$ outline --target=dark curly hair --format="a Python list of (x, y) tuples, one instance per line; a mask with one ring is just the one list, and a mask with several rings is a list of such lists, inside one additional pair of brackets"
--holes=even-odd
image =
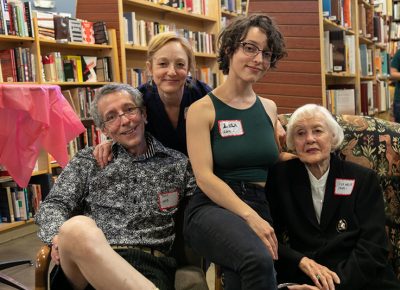
[(248, 32), (251, 27), (257, 27), (266, 33), (267, 39), (267, 44), (272, 54), (270, 67), (275, 69), (277, 61), (287, 55), (284, 39), (274, 22), (267, 15), (261, 14), (254, 14), (247, 16), (242, 16), (236, 17), (234, 21), (229, 24), (226, 28), (222, 30), (218, 37), (218, 58), (219, 68), (225, 75), (229, 73), (229, 67), (230, 59), (240, 45), (240, 42), (244, 40)]

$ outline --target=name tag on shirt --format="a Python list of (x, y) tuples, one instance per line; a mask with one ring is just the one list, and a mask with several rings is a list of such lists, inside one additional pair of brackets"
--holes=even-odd
[(347, 196), (351, 195), (352, 192), (355, 184), (355, 180), (353, 179), (343, 179), (337, 178), (335, 181), (335, 189), (334, 194), (336, 195)]
[(219, 120), (218, 123), (219, 132), (222, 138), (223, 137), (230, 137), (243, 135), (244, 133), (241, 120)]
[(177, 207), (179, 200), (179, 195), (178, 191), (173, 191), (171, 192), (167, 192), (159, 193), (159, 207), (161, 210), (165, 210), (171, 208)]

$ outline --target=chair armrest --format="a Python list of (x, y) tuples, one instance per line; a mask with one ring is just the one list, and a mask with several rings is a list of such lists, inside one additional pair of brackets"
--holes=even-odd
[(51, 258), (51, 249), (52, 248), (47, 245), (43, 245), (37, 253), (35, 267), (35, 290), (47, 290), (48, 288), (48, 272), (50, 264)]

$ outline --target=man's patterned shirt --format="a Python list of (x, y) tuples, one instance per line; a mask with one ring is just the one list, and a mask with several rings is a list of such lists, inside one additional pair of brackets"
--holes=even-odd
[(43, 242), (50, 244), (53, 238), (58, 232), (59, 227), (68, 219), (74, 215), (81, 214), (92, 218), (103, 232), (111, 245), (124, 245), (147, 246), (169, 254), (175, 236), (173, 215), (177, 212), (177, 207), (165, 208), (161, 205), (161, 199), (171, 193), (178, 192), (179, 200), (192, 194), (196, 186), (195, 180), (187, 157), (179, 152), (165, 147), (149, 134), (146, 134), (148, 149), (146, 153), (135, 157), (130, 154), (118, 143), (112, 145), (113, 159), (103, 170), (98, 166), (93, 154), (93, 147), (80, 150), (63, 170), (46, 199), (42, 203), (35, 219), (40, 228), (37, 234)]

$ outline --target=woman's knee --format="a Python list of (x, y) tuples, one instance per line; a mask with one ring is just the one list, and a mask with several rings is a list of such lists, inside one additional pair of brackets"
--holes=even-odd
[(273, 273), (274, 271), (274, 262), (270, 253), (266, 250), (262, 251), (251, 251), (247, 253), (244, 258), (240, 271), (242, 271), (246, 269), (250, 271), (257, 272), (261, 274), (264, 273)]

